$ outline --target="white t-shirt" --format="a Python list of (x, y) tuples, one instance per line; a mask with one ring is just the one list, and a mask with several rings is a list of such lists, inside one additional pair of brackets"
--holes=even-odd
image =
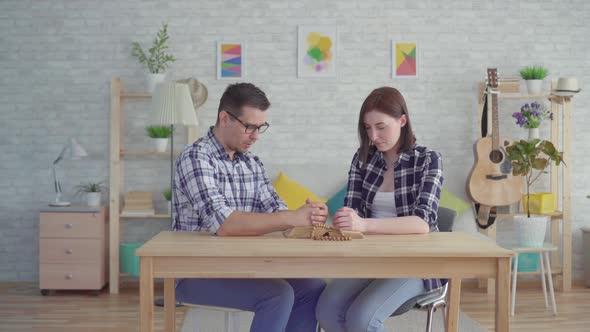
[(396, 207), (395, 200), (395, 192), (386, 192), (376, 191), (374, 198), (371, 208), (371, 218), (386, 218), (397, 217)]

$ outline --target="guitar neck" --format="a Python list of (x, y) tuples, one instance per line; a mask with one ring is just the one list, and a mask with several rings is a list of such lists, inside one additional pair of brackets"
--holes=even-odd
[(492, 116), (492, 150), (497, 151), (499, 148), (499, 126), (498, 103), (498, 98), (496, 93), (492, 92), (491, 94)]

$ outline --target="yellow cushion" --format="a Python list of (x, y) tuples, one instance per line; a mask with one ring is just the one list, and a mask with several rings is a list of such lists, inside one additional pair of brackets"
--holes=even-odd
[(281, 171), (273, 183), (273, 185), (277, 193), (285, 202), (290, 210), (295, 210), (304, 205), (307, 198), (309, 198), (314, 201), (318, 201), (323, 203), (327, 200), (318, 198), (315, 194), (305, 187), (289, 178)]
[(458, 216), (465, 212), (469, 208), (471, 207), (471, 204), (458, 197), (443, 187), (442, 190), (439, 204), (441, 207), (445, 207), (450, 209), (456, 211)]

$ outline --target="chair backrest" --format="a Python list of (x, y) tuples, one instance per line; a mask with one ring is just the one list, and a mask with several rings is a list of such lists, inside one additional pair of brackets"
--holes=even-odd
[(437, 220), (439, 231), (444, 232), (451, 232), (453, 227), (454, 220), (457, 214), (456, 211), (447, 208), (441, 207), (439, 207), (438, 212), (438, 216)]
[[(414, 297), (410, 299), (400, 306), (391, 316), (397, 316), (402, 314), (408, 311), (417, 306), (419, 301), (423, 301), (430, 298), (435, 298), (432, 296), (445, 298), (447, 291), (447, 282), (441, 289), (439, 293), (435, 294), (431, 292), (427, 292)], [(440, 232), (451, 232), (456, 215), (456, 211), (443, 207), (439, 207), (437, 220), (438, 226)]]

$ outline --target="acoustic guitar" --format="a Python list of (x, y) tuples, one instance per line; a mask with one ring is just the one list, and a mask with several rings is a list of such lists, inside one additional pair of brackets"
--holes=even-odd
[(471, 196), (474, 201), (483, 205), (494, 206), (498, 206), (509, 205), (520, 201), (523, 193), (523, 180), (522, 176), (513, 176), (511, 162), (508, 157), (505, 148), (512, 144), (512, 140), (508, 138), (501, 138), (499, 134), (498, 101), (498, 80), (496, 68), (487, 68), (487, 83), (486, 94), (489, 107), (491, 103), (492, 117), (492, 136), (484, 137), (479, 139), (474, 146), (475, 158), (475, 164), (470, 176), (468, 187)]

